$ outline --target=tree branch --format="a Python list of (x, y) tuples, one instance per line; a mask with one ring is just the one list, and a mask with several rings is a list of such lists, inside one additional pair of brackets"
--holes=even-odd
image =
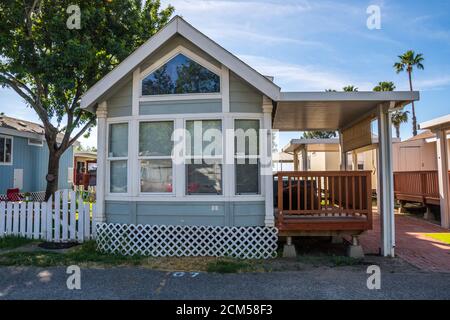
[(92, 118), (75, 136), (70, 140), (69, 145), (69, 146), (71, 145), (79, 138), (96, 122), (96, 118)]

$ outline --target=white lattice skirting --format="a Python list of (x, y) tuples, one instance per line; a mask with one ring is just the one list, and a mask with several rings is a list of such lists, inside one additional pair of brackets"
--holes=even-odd
[(263, 259), (275, 257), (277, 248), (278, 232), (275, 227), (232, 227), (153, 225), (143, 225), (121, 224), (102, 223), (97, 225), (97, 245), (99, 250), (106, 253), (129, 255), (162, 256), (213, 256), (217, 257), (224, 256), (246, 259)]

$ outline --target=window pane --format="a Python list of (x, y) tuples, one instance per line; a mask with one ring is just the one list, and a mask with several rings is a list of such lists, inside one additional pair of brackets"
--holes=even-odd
[(235, 120), (235, 155), (259, 155), (259, 120)]
[(207, 165), (204, 160), (201, 164), (190, 164), (186, 165), (187, 177), (186, 190), (186, 194), (222, 194), (222, 166), (219, 162), (213, 163), (213, 161), (209, 160)]
[(145, 160), (141, 161), (141, 192), (172, 192), (172, 160), (166, 159), (162, 160)]
[(0, 138), (0, 162), (5, 162), (4, 151), (5, 153), (5, 138), (1, 137)]
[(146, 77), (142, 82), (142, 95), (178, 94), (195, 93), (215, 93), (220, 91), (220, 77), (194, 61), (181, 54), (179, 54), (164, 65)]
[(127, 191), (127, 161), (125, 160), (120, 160), (118, 161), (111, 161), (110, 164), (110, 192), (113, 193), (126, 193)]
[(173, 122), (169, 121), (164, 122), (150, 122), (140, 123), (139, 132), (139, 156), (170, 156), (172, 152), (173, 144), (172, 140), (173, 126)]
[(11, 162), (12, 148), (12, 139), (5, 139), (5, 162), (7, 163)]
[(186, 155), (191, 156), (218, 156), (222, 155), (222, 133), (221, 120), (191, 120), (186, 122), (186, 129), (189, 135), (186, 139)]
[(128, 153), (128, 123), (121, 123), (119, 124), (111, 124), (109, 128), (109, 157), (127, 157)]
[(244, 161), (236, 161), (236, 194), (259, 194), (260, 190), (259, 186), (260, 184), (259, 177), (260, 179), (259, 168), (259, 162), (255, 163), (256, 160), (252, 159), (246, 159), (244, 164), (238, 164)]

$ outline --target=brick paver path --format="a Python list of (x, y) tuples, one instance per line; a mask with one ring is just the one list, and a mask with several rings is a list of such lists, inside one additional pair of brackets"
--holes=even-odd
[[(425, 236), (426, 233), (449, 233), (450, 231), (434, 224), (420, 219), (403, 215), (395, 215), (396, 235), (396, 255), (417, 267), (425, 271), (450, 272), (450, 245), (446, 244), (442, 242)], [(365, 254), (378, 254), (380, 246), (380, 221), (379, 216), (375, 211), (373, 230), (367, 232), (360, 237)]]

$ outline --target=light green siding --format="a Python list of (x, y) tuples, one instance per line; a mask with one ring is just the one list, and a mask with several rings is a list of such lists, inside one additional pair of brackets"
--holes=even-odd
[(112, 96), (107, 99), (107, 107), (108, 117), (116, 117), (131, 116), (132, 112), (132, 81), (130, 80), (121, 87), (114, 92)]
[(263, 226), (265, 213), (263, 201), (255, 201), (243, 202), (239, 201), (229, 202), (201, 202), (197, 201), (181, 202), (160, 202), (138, 201), (134, 202), (116, 201), (107, 201), (105, 206), (107, 222), (114, 223), (148, 224), (167, 225), (202, 225), (225, 226)]
[(146, 102), (141, 102), (139, 106), (139, 114), (142, 115), (170, 114), (202, 113), (220, 113), (222, 110), (221, 99), (200, 99), (198, 100), (192, 100), (170, 101)]
[(230, 72), (230, 112), (255, 113), (262, 113), (262, 94), (239, 78), (234, 74)]

